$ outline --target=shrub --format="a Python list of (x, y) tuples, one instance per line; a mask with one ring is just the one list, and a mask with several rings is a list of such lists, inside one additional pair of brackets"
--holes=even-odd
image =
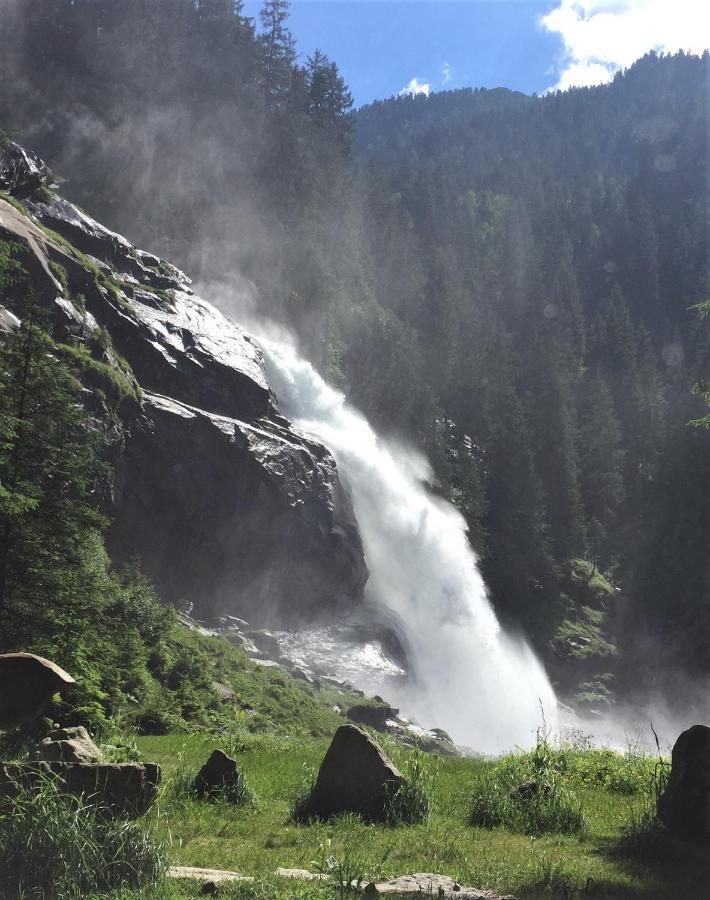
[(555, 765), (555, 753), (544, 735), (539, 735), (536, 748), (530, 753), (506, 757), (492, 767), (484, 770), (473, 785), (470, 818), (471, 824), (483, 827), (503, 826), (512, 831), (533, 835), (548, 833), (581, 834), (586, 828), (586, 821), (581, 805)]
[(43, 896), (66, 900), (120, 887), (148, 887), (158, 882), (166, 867), (164, 849), (145, 824), (109, 816), (106, 810), (79, 797), (62, 795), (52, 779), (44, 778), (22, 789), (14, 796), (0, 800), (0, 882), (8, 899), (30, 896)]

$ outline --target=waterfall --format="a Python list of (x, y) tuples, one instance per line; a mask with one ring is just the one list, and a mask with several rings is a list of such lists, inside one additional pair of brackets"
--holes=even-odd
[(556, 723), (556, 698), (542, 666), (526, 643), (503, 632), (492, 608), (472, 550), (468, 542), (463, 518), (451, 505), (433, 496), (424, 483), (430, 473), (428, 464), (419, 454), (380, 439), (365, 419), (289, 345), (260, 338), (269, 379), (282, 408), (299, 429), (317, 437), (331, 450), (351, 494), (370, 574), (367, 590), (368, 601), (399, 620), (413, 673), (397, 697), (387, 696), (408, 715), (416, 717), (421, 723), (446, 729), (456, 741), (488, 754), (533, 744), (543, 713), (549, 726)]

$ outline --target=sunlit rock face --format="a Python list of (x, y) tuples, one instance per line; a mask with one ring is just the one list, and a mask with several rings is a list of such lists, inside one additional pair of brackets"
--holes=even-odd
[[(189, 278), (171, 265), (137, 248), (68, 202), (36, 191), (52, 177), (42, 162), (13, 148), (0, 153), (0, 174), (14, 196), (21, 197), (30, 217), (0, 199), (0, 239), (11, 239), (23, 247), (22, 259), (38, 298), (51, 312), (59, 338), (70, 336), (87, 342), (103, 327), (113, 343), (105, 360), (119, 366), (119, 355), (127, 361), (143, 393), (140, 404), (127, 400), (120, 406), (120, 427), (109, 427), (115, 471), (109, 547), (115, 562), (138, 556), (165, 601), (182, 603), (204, 617), (224, 613), (246, 614), (255, 625), (290, 624), (360, 602), (367, 576), (359, 535), (348, 496), (340, 485), (334, 459), (323, 445), (296, 432), (278, 410), (265, 373), (260, 350), (243, 329), (193, 293)], [(40, 222), (86, 256), (74, 254), (62, 241), (42, 232)], [(7, 311), (22, 316), (22, 298), (18, 295)], [(56, 264), (63, 268), (66, 278), (58, 277)]]

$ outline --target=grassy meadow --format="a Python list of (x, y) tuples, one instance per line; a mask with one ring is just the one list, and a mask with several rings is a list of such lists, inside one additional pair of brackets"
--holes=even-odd
[[(557, 771), (567, 794), (583, 813), (584, 825), (580, 834), (517, 833), (505, 827), (471, 826), (472, 798), (480, 785), (511, 763), (465, 759), (425, 757), (432, 797), (432, 810), (428, 820), (417, 825), (393, 827), (369, 824), (347, 815), (330, 823), (292, 824), (289, 817), (295, 799), (313, 777), (328, 741), (259, 736), (227, 744), (195, 736), (170, 735), (140, 738), (137, 745), (145, 757), (156, 760), (165, 766), (166, 785), (152, 821), (160, 839), (166, 842), (171, 863), (232, 869), (256, 879), (224, 890), (224, 896), (263, 898), (332, 898), (341, 894), (336, 883), (353, 879), (368, 881), (424, 870), (450, 875), (466, 885), (511, 893), (520, 898), (577, 897), (629, 898), (704, 898), (710, 896), (710, 849), (676, 842), (649, 824), (656, 764), (652, 759), (632, 755), (627, 759), (600, 750), (551, 750), (551, 771)], [(217, 745), (234, 751), (254, 798), (238, 809), (226, 803), (196, 801), (180, 795), (175, 786), (197, 769)], [(333, 879), (322, 883), (300, 883), (274, 877), (278, 866), (329, 872)], [(197, 896), (200, 888), (183, 881), (152, 891), (124, 895), (152, 898)], [(520, 774), (531, 771), (531, 753), (512, 761)], [(406, 768), (408, 753), (389, 747), (394, 759)]]
[[(254, 880), (221, 888), (221, 896), (258, 900), (333, 900), (345, 894), (343, 883), (375, 881), (420, 871), (452, 876), (462, 884), (521, 898), (578, 898), (703, 900), (710, 896), (710, 847), (676, 842), (654, 823), (655, 794), (668, 766), (633, 750), (624, 755), (579, 744), (559, 747), (541, 738), (536, 749), (492, 760), (445, 757), (405, 748), (390, 737), (373, 734), (416, 788), (398, 821), (406, 821), (410, 812), (427, 813), (417, 824), (380, 825), (344, 815), (331, 822), (294, 823), (291, 812), (312, 784), (334, 731), (345, 721), (342, 711), (364, 698), (336, 683), (310, 684), (282, 670), (259, 666), (221, 638), (204, 637), (179, 627), (161, 653), (175, 671), (184, 671), (182, 680), (170, 676), (166, 689), (135, 718), (114, 719), (97, 738), (109, 761), (152, 760), (163, 766), (163, 783), (156, 807), (137, 825), (104, 829), (92, 810), (59, 798), (26, 797), (25, 804), (0, 804), (0, 899), (110, 897), (120, 900), (169, 900), (200, 896), (201, 883), (155, 878), (170, 864), (235, 870)], [(189, 787), (200, 767), (217, 747), (235, 757), (246, 785), (244, 801), (238, 805), (223, 799), (197, 799)], [(320, 881), (297, 881), (276, 877), (276, 868), (303, 868), (328, 876)], [(213, 678), (229, 686), (237, 695), (233, 704), (219, 704), (210, 685)], [(78, 871), (92, 872), (85, 884), (101, 885), (102, 894), (79, 884)], [(32, 751), (6, 745), (5, 759)], [(139, 734), (147, 726), (168, 733)], [(115, 874), (122, 866), (131, 876), (125, 880)], [(120, 882), (151, 887), (117, 887)]]

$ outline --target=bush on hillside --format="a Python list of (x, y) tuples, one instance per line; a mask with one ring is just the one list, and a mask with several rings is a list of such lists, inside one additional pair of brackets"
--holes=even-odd
[(582, 834), (585, 830), (587, 823), (580, 803), (555, 764), (555, 752), (544, 736), (540, 736), (536, 748), (529, 753), (505, 757), (493, 766), (483, 770), (473, 785), (470, 818), (471, 825), (486, 827), (501, 826), (516, 832), (533, 835), (548, 833)]

